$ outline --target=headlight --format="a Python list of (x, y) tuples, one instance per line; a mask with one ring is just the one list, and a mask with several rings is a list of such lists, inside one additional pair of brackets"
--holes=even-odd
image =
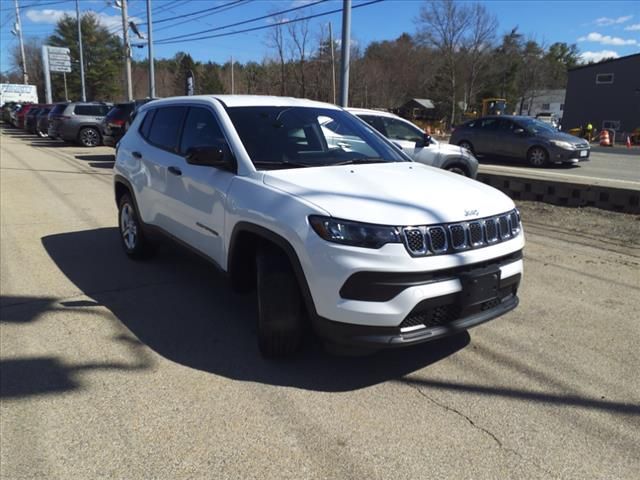
[(575, 146), (569, 142), (557, 140), (550, 140), (550, 143), (558, 147), (569, 150), (574, 150)]
[(313, 215), (309, 217), (309, 221), (314, 231), (323, 239), (332, 242), (347, 245), (377, 249), (388, 243), (401, 243), (399, 229), (394, 227), (375, 225), (349, 221)]

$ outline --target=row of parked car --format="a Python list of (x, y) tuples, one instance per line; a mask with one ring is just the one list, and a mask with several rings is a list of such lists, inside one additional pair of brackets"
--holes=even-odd
[(85, 147), (93, 147), (101, 145), (115, 146), (126, 131), (137, 108), (151, 99), (146, 99), (130, 102), (114, 104), (99, 102), (70, 102), (51, 104), (7, 104), (3, 106), (2, 117), (3, 121), (17, 128), (21, 128), (42, 138), (58, 139), (71, 143), (76, 143)]

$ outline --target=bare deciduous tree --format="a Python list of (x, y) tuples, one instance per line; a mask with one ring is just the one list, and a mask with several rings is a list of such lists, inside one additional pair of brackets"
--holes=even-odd
[(457, 74), (461, 58), (461, 51), (464, 46), (465, 38), (471, 23), (471, 12), (468, 5), (448, 0), (430, 0), (422, 7), (419, 17), (419, 38), (426, 44), (438, 50), (442, 58), (444, 72), (447, 79), (451, 115), (449, 119), (450, 125), (454, 122), (456, 110)]
[(309, 34), (309, 21), (307, 20), (300, 21), (288, 24), (288, 30), (292, 43), (291, 49), (292, 53), (291, 57), (293, 58), (296, 64), (296, 68), (294, 68), (294, 74), (300, 90), (300, 96), (304, 98), (306, 95), (306, 91), (305, 70), (308, 51)]

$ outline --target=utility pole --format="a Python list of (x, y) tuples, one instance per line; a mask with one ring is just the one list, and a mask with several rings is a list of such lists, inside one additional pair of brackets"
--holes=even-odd
[(235, 92), (234, 77), (234, 63), (233, 56), (231, 56), (231, 94), (234, 94)]
[(15, 0), (16, 24), (18, 32), (21, 55), (23, 75), (23, 82), (25, 85), (28, 84), (28, 75), (26, 67), (26, 63), (24, 46), (23, 39), (22, 31), (20, 14), (18, 0)]
[(335, 64), (335, 52), (333, 34), (332, 28), (332, 24), (333, 23), (329, 22), (329, 31), (331, 50), (332, 75), (332, 87), (333, 97), (332, 103), (335, 104), (336, 102), (336, 87)]
[[(78, 32), (79, 54), (80, 65), (81, 83), (81, 91), (82, 101), (86, 103), (85, 75), (84, 72), (83, 51), (82, 36), (81, 23), (81, 19), (79, 7), (79, 0), (76, 0), (76, 8), (77, 24)], [(65, 97), (68, 101), (68, 97), (66, 91), (66, 73), (65, 75)]]
[(350, 38), (351, 16), (351, 0), (343, 0), (342, 34), (341, 53), (341, 81), (340, 106), (344, 107), (348, 106), (349, 74), (350, 52)]
[(131, 53), (128, 34), (129, 25), (127, 13), (127, 0), (121, 0), (121, 6), (123, 29), (123, 37), (125, 56), (126, 86), (127, 84), (127, 100), (132, 102), (133, 98), (132, 88), (131, 67)]
[(146, 0), (147, 8), (147, 14), (148, 36), (147, 40), (148, 42), (149, 73), (149, 98), (155, 98), (155, 77), (154, 62), (153, 43), (152, 20), (152, 15), (151, 0)]

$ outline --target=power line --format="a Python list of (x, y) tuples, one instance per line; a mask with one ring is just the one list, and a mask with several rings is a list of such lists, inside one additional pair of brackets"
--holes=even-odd
[[(303, 9), (326, 2), (328, 0), (317, 0), (315, 2), (281, 11), (239, 22), (196, 32), (188, 34), (179, 35), (158, 40), (157, 42), (163, 42), (186, 38), (189, 38), (195, 35), (217, 31), (265, 19), (274, 17), (294, 11)], [(208, 38), (215, 38), (213, 37), (205, 37)]]
[[(284, 21), (272, 24), (230, 32), (194, 38), (190, 38), (189, 41), (195, 41), (216, 38), (265, 29), (312, 19), (336, 13), (341, 12), (342, 8), (332, 10), (321, 13)], [(386, 0), (372, 0), (367, 2), (356, 5), (351, 8), (354, 9), (378, 3)], [(167, 41), (170, 39), (165, 39), (164, 41), (160, 40), (153, 43), (163, 45), (167, 45), (181, 42), (181, 40), (175, 40)], [(228, 26), (224, 27), (219, 27), (219, 29), (224, 28), (228, 28)]]
[[(201, 16), (202, 17), (198, 17), (191, 19), (187, 19), (180, 22), (162, 27), (154, 30), (156, 32), (165, 30), (170, 29), (188, 22), (195, 21), (199, 21), (199, 19), (206, 17), (211, 14), (208, 13)], [(218, 14), (229, 10), (238, 7), (242, 6), (251, 0), (241, 0), (241, 1), (229, 6), (228, 7), (217, 12)], [(208, 25), (212, 25), (210, 23), (200, 22)]]
[[(206, 12), (211, 12), (245, 1), (243, 0), (235, 0), (228, 3), (214, 7), (184, 14), (176, 17), (171, 17), (153, 21), (154, 25), (157, 24), (175, 20), (200, 14)], [(141, 22), (140, 25), (146, 25), (146, 22)]]
[[(65, 0), (61, 1), (56, 1), (44, 3), (39, 3), (39, 2), (28, 4), (21, 5), (20, 8), (24, 9), (32, 7), (41, 7), (49, 5), (53, 5), (66, 3), (70, 3), (71, 0)], [(0, 8), (0, 11), (7, 11), (12, 10), (14, 9), (10, 7), (8, 8)]]

